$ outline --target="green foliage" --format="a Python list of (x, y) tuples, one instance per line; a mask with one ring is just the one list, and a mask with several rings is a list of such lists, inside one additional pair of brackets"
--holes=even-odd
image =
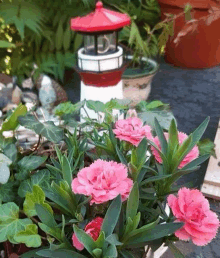
[(6, 41), (0, 40), (0, 48), (11, 48), (15, 47), (15, 45), (11, 43)]
[(29, 115), (29, 114), (23, 117), (19, 117), (19, 123), (23, 126), (36, 132), (36, 133), (45, 137), (50, 141), (55, 143), (60, 142), (63, 138), (63, 129), (56, 126), (54, 124), (52, 121), (48, 121), (43, 123), (39, 122), (33, 115)]
[(38, 233), (38, 229), (37, 225), (32, 224), (25, 226), (25, 230), (18, 232), (14, 237), (15, 241), (19, 242), (17, 243), (22, 243), (26, 244), (27, 247), (37, 247), (41, 246), (41, 238), (39, 234)]
[(0, 133), (4, 131), (6, 131), (15, 130), (19, 124), (18, 119), (19, 116), (23, 116), (27, 113), (27, 109), (25, 105), (22, 105), (21, 102), (18, 106), (13, 112), (3, 123), (1, 128)]
[(31, 193), (27, 192), (25, 198), (24, 205), (23, 203), (24, 209), (24, 211), (27, 216), (33, 216), (37, 215), (37, 213), (35, 207), (36, 204), (40, 204), (46, 208), (52, 215), (53, 213), (52, 209), (49, 204), (45, 203), (45, 195), (43, 190), (38, 185), (34, 185), (33, 187), (33, 191)]
[(199, 140), (198, 144), (200, 155), (204, 155), (208, 154), (211, 155), (215, 158), (218, 158), (216, 157), (215, 148), (215, 144), (209, 139), (204, 139), (200, 141)]
[[(61, 117), (67, 113), (78, 112), (85, 105), (96, 112), (105, 112), (111, 122), (88, 119), (85, 123), (79, 123), (71, 134), (66, 127), (52, 125), (48, 128), (46, 123), (41, 123), (33, 116), (29, 114), (18, 118), (18, 122), (33, 131), (51, 141), (51, 157), (38, 155), (41, 150), (37, 148), (25, 152), (16, 146), (16, 138), (7, 139), (0, 135), (0, 157), (6, 157), (10, 170), (11, 176), (8, 182), (0, 187), (0, 242), (9, 241), (14, 244), (23, 243), (28, 247), (33, 247), (34, 249), (21, 257), (85, 257), (103, 258), (112, 257), (135, 257), (132, 248), (138, 248), (143, 251), (143, 247), (149, 245), (154, 251), (164, 243), (174, 251), (176, 257), (183, 257), (181, 253), (172, 243), (178, 240), (174, 235), (175, 231), (182, 227), (184, 223), (174, 223), (175, 219), (171, 211), (168, 215), (165, 207), (167, 195), (177, 192), (181, 186), (173, 185), (180, 177), (198, 169), (200, 164), (209, 158), (213, 144), (207, 141), (200, 141), (208, 122), (208, 118), (180, 145), (178, 141), (178, 131), (176, 121), (172, 119), (167, 127), (169, 137), (168, 141), (164, 136), (164, 126), (154, 117), (153, 135), (158, 137), (161, 146), (161, 150), (152, 142), (144, 137), (137, 147), (116, 137), (114, 131), (114, 118), (112, 114), (113, 109), (118, 109), (126, 118), (128, 108), (126, 101), (114, 99), (106, 103), (91, 101), (86, 101), (74, 104), (65, 103), (57, 108), (57, 112)], [(126, 200), (120, 195), (106, 203), (90, 205), (93, 196), (74, 194), (72, 188), (72, 180), (76, 178), (78, 173), (82, 168), (87, 167), (97, 158), (124, 164), (129, 179), (133, 181), (133, 186)], [(142, 113), (160, 111), (168, 112), (168, 105), (157, 100), (150, 103), (141, 102), (136, 108), (140, 117)], [(103, 221), (98, 238), (94, 240), (91, 234), (86, 233), (86, 225), (97, 217), (102, 217)], [(180, 169), (179, 164), (187, 154), (197, 143), (200, 143), (200, 156)], [(85, 248), (81, 253), (72, 246), (72, 239), (73, 232)], [(152, 153), (151, 145), (158, 150), (162, 159), (162, 164), (157, 163)], [(91, 182), (97, 179), (89, 175), (88, 178), (78, 177), (80, 183)], [(100, 180), (100, 185), (109, 183), (103, 176)], [(91, 129), (88, 131), (83, 128), (87, 126)], [(48, 243), (45, 248), (41, 245)]]
[(4, 242), (8, 240), (12, 243), (16, 244), (17, 242), (15, 238), (16, 234), (24, 230), (27, 225), (32, 224), (31, 220), (27, 218), (23, 219), (19, 219), (19, 208), (16, 204), (12, 202), (8, 202), (0, 206), (0, 242)]
[[(93, 1), (82, 1), (78, 0), (74, 1), (66, 1), (54, 3), (54, 1), (47, 1), (46, 5), (42, 0), (38, 1), (34, 0), (30, 1), (23, 1), (13, 0), (0, 3), (1, 30), (0, 35), (2, 39), (0, 46), (5, 48), (5, 52), (1, 58), (2, 63), (7, 55), (9, 58), (9, 63), (6, 67), (10, 69), (10, 73), (19, 77), (19, 81), (31, 75), (34, 70), (33, 76), (35, 79), (42, 73), (46, 73), (53, 76), (63, 81), (64, 75), (65, 68), (72, 68), (75, 63), (75, 52), (82, 43), (82, 36), (77, 34), (70, 30), (69, 20), (73, 17), (87, 13), (94, 5)], [(6, 48), (11, 48), (12, 50), (9, 54)], [(33, 68), (35, 63), (38, 68)], [(7, 42), (9, 38), (11, 43)], [(16, 49), (14, 47), (16, 42)]]

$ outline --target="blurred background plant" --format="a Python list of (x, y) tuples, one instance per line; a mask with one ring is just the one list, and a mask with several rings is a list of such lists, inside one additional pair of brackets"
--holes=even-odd
[[(20, 82), (31, 74), (34, 69), (33, 75), (36, 80), (40, 73), (45, 73), (53, 76), (63, 81), (64, 72), (65, 68), (74, 66), (74, 54), (77, 49), (82, 43), (82, 36), (70, 31), (69, 24), (70, 18), (78, 15), (82, 15), (91, 10), (95, 1), (83, 0), (46, 1), (38, 0), (0, 0), (0, 38), (1, 42), (0, 55), (0, 70), (10, 75), (17, 75)], [(17, 47), (9, 49), (11, 42)]]
[[(63, 80), (65, 69), (73, 67), (75, 59), (74, 57), (77, 49), (82, 45), (82, 36), (70, 30), (69, 22), (70, 18), (88, 13), (94, 8), (96, 0), (74, 0), (54, 1), (50, 0), (46, 2), (41, 0), (0, 0), (0, 66), (1, 72), (11, 75), (16, 75), (19, 83), (32, 74), (35, 80), (41, 73), (45, 73), (61, 81)], [(111, 8), (126, 12), (132, 17), (132, 25), (122, 30), (120, 42), (134, 50), (136, 58), (141, 55), (154, 55), (158, 52), (157, 47), (157, 35), (152, 36), (150, 42), (146, 42), (149, 36), (146, 32), (156, 25), (160, 18), (160, 9), (157, 0), (130, 0), (116, 0), (110, 1), (104, 0), (103, 2), (107, 8)]]

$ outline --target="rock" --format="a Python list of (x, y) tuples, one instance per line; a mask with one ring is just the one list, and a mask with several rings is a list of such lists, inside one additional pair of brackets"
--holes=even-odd
[(2, 109), (8, 105), (10, 102), (11, 104), (11, 100), (12, 92), (13, 90), (11, 88), (7, 89), (9, 88), (3, 88), (0, 92), (0, 109)]
[(18, 105), (21, 101), (21, 96), (22, 92), (20, 88), (17, 86), (16, 85), (12, 92), (11, 101), (13, 104), (17, 104)]
[(8, 157), (3, 154), (0, 154), (0, 183), (3, 184), (7, 183), (10, 176), (10, 170), (8, 166), (13, 162), (8, 158)]
[(34, 88), (34, 84), (31, 77), (27, 79), (22, 82), (22, 87), (26, 89), (33, 89)]
[(5, 74), (1, 73), (0, 74), (0, 83), (4, 84), (5, 85), (10, 84), (8, 83), (13, 83), (13, 81), (12, 77), (9, 76)]
[(0, 82), (0, 90), (1, 90), (6, 87), (3, 83)]
[(23, 91), (21, 96), (21, 100), (25, 103), (32, 103), (34, 105), (38, 105), (38, 98), (37, 94), (31, 91)]
[[(64, 102), (68, 101), (68, 98), (66, 92), (63, 88), (59, 83), (52, 79), (51, 78), (52, 83), (52, 87), (54, 88), (56, 95), (56, 100), (54, 104), (56, 106), (61, 103)], [(36, 88), (39, 89), (40, 89), (42, 83), (43, 75), (40, 75), (40, 76), (36, 82)]]
[(39, 99), (41, 103), (42, 107), (48, 110), (52, 107), (54, 107), (54, 103), (56, 102), (56, 93), (52, 85), (52, 81), (48, 76), (44, 75), (42, 80), (40, 89), (39, 90)]

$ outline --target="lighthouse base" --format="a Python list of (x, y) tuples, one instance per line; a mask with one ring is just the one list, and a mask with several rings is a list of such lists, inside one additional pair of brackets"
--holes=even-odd
[[(104, 103), (106, 103), (112, 99), (122, 99), (123, 97), (123, 88), (122, 79), (118, 84), (114, 86), (104, 87), (96, 87), (88, 85), (85, 85), (81, 80), (81, 101), (86, 100), (100, 101)], [(87, 113), (91, 119), (97, 119), (101, 122), (103, 122), (99, 120), (103, 120), (103, 113), (99, 112), (99, 114), (96, 113), (92, 110), (85, 107), (86, 111), (85, 113), (85, 110), (81, 109), (81, 116), (80, 121), (84, 123), (84, 119), (81, 117), (87, 117)], [(120, 114), (119, 113), (119, 112), (115, 110), (114, 115)]]

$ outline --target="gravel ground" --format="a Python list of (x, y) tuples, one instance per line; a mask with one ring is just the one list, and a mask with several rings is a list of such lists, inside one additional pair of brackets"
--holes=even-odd
[[(152, 90), (149, 99), (153, 100), (157, 99), (170, 104), (172, 110), (177, 120), (179, 130), (189, 134), (208, 116), (210, 116), (210, 122), (203, 138), (207, 138), (214, 140), (220, 116), (220, 66), (208, 69), (203, 69), (199, 70), (193, 69), (185, 69), (174, 67), (171, 65), (167, 64), (162, 60), (159, 71), (155, 77), (152, 84)], [(203, 247), (196, 247), (190, 243), (178, 242), (178, 247), (186, 254), (188, 258), (211, 258), (220, 257), (220, 232), (215, 239), (207, 246)], [(66, 74), (65, 88), (69, 98), (73, 102), (77, 102), (80, 98), (80, 84), (78, 75), (71, 71), (67, 71)], [(193, 185), (196, 187), (200, 187), (203, 181), (208, 161), (202, 165), (200, 170), (190, 174), (182, 178), (179, 183), (193, 181)], [(220, 203), (216, 201), (210, 200), (211, 208), (220, 215)], [(171, 258), (174, 256), (168, 251), (161, 257), (166, 258)]]

